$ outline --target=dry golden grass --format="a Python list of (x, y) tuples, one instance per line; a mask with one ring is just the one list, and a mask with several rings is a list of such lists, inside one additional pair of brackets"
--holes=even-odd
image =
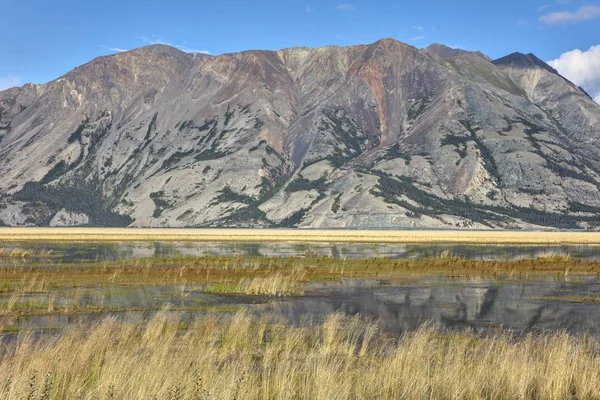
[(523, 244), (600, 244), (600, 232), (573, 232), (521, 231), (415, 230), (406, 231), (398, 230), (348, 230), (294, 229), (145, 229), (123, 228), (0, 228), (0, 241), (150, 241), (154, 240), (167, 241), (288, 241), (311, 242), (420, 243)]
[(248, 278), (241, 280), (237, 287), (237, 291), (250, 295), (287, 296), (303, 294), (302, 289), (306, 280), (307, 272), (305, 269), (295, 268), (290, 272), (285, 274), (277, 272), (264, 277)]
[(556, 263), (561, 262), (565, 262), (567, 263), (573, 259), (571, 255), (569, 254), (565, 255), (555, 254), (547, 254), (540, 256), (535, 260), (542, 262), (551, 262)]
[(57, 335), (47, 335), (37, 339), (31, 334), (21, 333), (16, 341), (9, 342), (0, 348), (0, 399), (329, 399), (591, 399), (600, 397), (600, 358), (597, 339), (571, 337), (565, 334), (531, 335), (517, 338), (502, 333), (483, 339), (472, 333), (447, 333), (428, 327), (394, 340), (384, 335), (375, 324), (333, 313), (322, 323), (313, 326), (291, 327), (267, 317), (257, 320), (242, 312), (230, 317), (206, 316), (188, 326), (172, 314), (160, 313), (149, 322), (133, 319), (119, 322), (112, 318), (92, 327), (73, 326)]
[(19, 258), (41, 257), (41, 258), (50, 256), (52, 254), (52, 250), (38, 250), (15, 248), (0, 248), (0, 257)]
[(28, 250), (16, 248), (8, 249), (10, 248), (0, 248), (0, 257), (1, 257), (24, 258), (33, 256), (34, 254), (33, 250)]

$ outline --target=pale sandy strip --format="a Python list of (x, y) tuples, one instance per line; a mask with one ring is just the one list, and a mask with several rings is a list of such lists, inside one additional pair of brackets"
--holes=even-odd
[(356, 243), (360, 242), (381, 243), (461, 243), (496, 244), (500, 243), (529, 244), (600, 244), (600, 232), (549, 232), (515, 231), (451, 231), (411, 230), (407, 231), (393, 230), (319, 230), (297, 229), (183, 229), (66, 228), (0, 228), (0, 241), (147, 241), (262, 241), (337, 242)]

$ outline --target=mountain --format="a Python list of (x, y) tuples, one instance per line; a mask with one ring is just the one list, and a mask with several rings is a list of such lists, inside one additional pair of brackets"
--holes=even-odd
[(0, 221), (6, 225), (73, 225), (198, 227), (203, 226), (404, 228), (413, 227), (530, 228), (594, 229), (600, 220), (600, 107), (583, 91), (533, 55), (515, 54), (493, 61), (475, 52), (449, 52), (437, 45), (421, 50), (389, 38), (372, 44), (347, 47), (291, 48), (278, 51), (252, 51), (216, 56), (188, 54), (168, 46), (155, 45), (96, 59), (45, 85), (26, 85), (0, 92)]

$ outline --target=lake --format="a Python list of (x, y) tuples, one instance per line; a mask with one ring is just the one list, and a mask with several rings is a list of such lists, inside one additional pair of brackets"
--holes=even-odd
[[(72, 323), (94, 321), (110, 316), (122, 319), (133, 312), (149, 316), (165, 307), (189, 320), (208, 312), (232, 312), (244, 308), (257, 315), (274, 314), (296, 324), (318, 321), (328, 314), (338, 312), (379, 320), (383, 328), (395, 336), (426, 323), (432, 323), (448, 329), (476, 329), (485, 333), (500, 329), (521, 333), (538, 330), (565, 330), (572, 333), (600, 333), (600, 282), (595, 274), (562, 278), (551, 276), (527, 280), (512, 278), (450, 278), (438, 276), (420, 277), (404, 281), (392, 281), (381, 279), (348, 279), (308, 283), (303, 294), (283, 298), (207, 293), (205, 285), (189, 285), (117, 286), (105, 285), (64, 288), (21, 294), (0, 293), (4, 311), (0, 314), (0, 325), (15, 331), (22, 329), (51, 330), (60, 329)], [(600, 258), (600, 248), (593, 246), (515, 246), (364, 244), (292, 243), (205, 243), (183, 242), (71, 243), (23, 242), (0, 244), (2, 248), (32, 251), (29, 258), (0, 258), (0, 263), (25, 268), (32, 261), (56, 267), (62, 262), (85, 263), (89, 262), (128, 260), (144, 257), (194, 255), (302, 256), (308, 253), (335, 258), (414, 258), (452, 254), (468, 259), (505, 260), (533, 259), (549, 255), (559, 255), (595, 261)], [(46, 315), (17, 312), (28, 307), (55, 311)], [(7, 312), (12, 301), (12, 312)]]
[(115, 261), (142, 257), (187, 255), (192, 256), (215, 255), (282, 256), (302, 256), (309, 253), (336, 258), (369, 258), (378, 257), (401, 258), (416, 258), (428, 256), (437, 256), (447, 253), (468, 259), (505, 260), (533, 259), (549, 255), (569, 255), (576, 259), (591, 260), (600, 259), (600, 246), (586, 245), (496, 245), (428, 244), (324, 243), (296, 242), (188, 242), (159, 242), (22, 242), (0, 243), (0, 249), (17, 249), (30, 250), (35, 254), (43, 253), (45, 261), (75, 262), (98, 261)]

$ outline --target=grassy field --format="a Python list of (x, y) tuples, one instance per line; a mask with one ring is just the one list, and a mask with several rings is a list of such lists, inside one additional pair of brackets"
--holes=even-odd
[[(428, 325), (398, 337), (380, 327), (378, 322), (334, 313), (312, 322), (292, 325), (269, 314), (259, 317), (225, 300), (235, 295), (259, 301), (287, 296), (303, 296), (309, 283), (369, 278), (406, 282), (426, 276), (453, 278), (511, 278), (532, 282), (541, 277), (576, 282), (582, 275), (600, 277), (600, 262), (548, 255), (534, 260), (508, 261), (469, 260), (449, 255), (411, 259), (374, 258), (366, 259), (339, 259), (306, 253), (304, 257), (277, 257), (244, 255), (152, 257), (110, 262), (66, 262), (52, 259), (48, 250), (12, 249), (0, 254), (0, 399), (444, 399), (600, 399), (600, 338), (588, 335), (572, 337), (564, 333), (541, 333), (516, 336), (499, 328), (488, 336), (472, 331), (452, 332)], [(65, 324), (48, 329), (30, 328), (20, 323), (31, 318), (64, 319)], [(136, 298), (144, 289), (161, 300), (155, 303), (119, 303), (120, 299)], [(220, 299), (217, 303), (183, 301), (198, 290)], [(547, 300), (596, 303), (598, 298), (572, 296), (549, 298)], [(72, 322), (91, 314), (102, 316), (93, 323)], [(168, 295), (161, 298), (161, 287)]]
[(0, 241), (147, 241), (272, 241), (372, 243), (456, 243), (489, 244), (600, 244), (600, 232), (553, 232), (531, 231), (477, 231), (459, 230), (455, 231), (445, 230), (329, 230), (293, 229), (159, 229), (93, 228), (0, 228)]
[(150, 321), (132, 318), (120, 322), (112, 318), (91, 326), (72, 326), (59, 334), (36, 338), (25, 332), (0, 348), (0, 398), (9, 399), (378, 399), (600, 399), (600, 355), (597, 350), (600, 343), (597, 339), (586, 337), (575, 338), (561, 333), (529, 335), (517, 337), (502, 333), (482, 338), (471, 332), (454, 333), (425, 327), (396, 339), (388, 338), (376, 324), (359, 318), (332, 314), (323, 321), (307, 326), (290, 326), (266, 316), (259, 319), (240, 311), (232, 316), (208, 315), (189, 325), (172, 314), (159, 313)]

